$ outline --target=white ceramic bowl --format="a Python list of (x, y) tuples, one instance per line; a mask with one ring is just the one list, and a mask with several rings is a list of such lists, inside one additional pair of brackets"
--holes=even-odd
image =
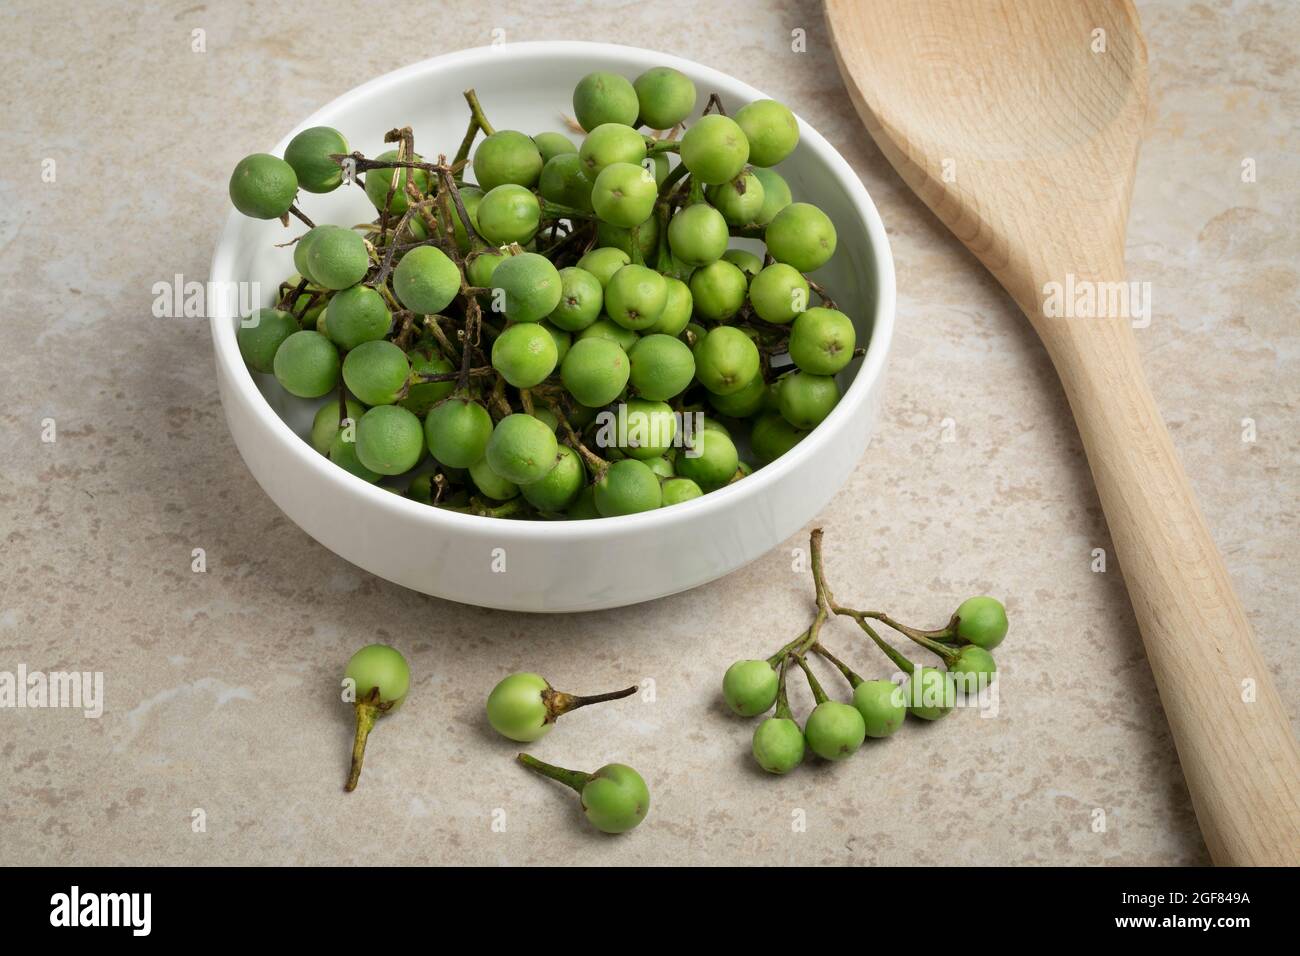
[[(816, 131), (800, 120), (801, 140), (796, 152), (778, 167), (798, 201), (815, 202), (836, 222), (838, 251), (817, 277), (852, 318), (867, 352), (840, 375), (845, 396), (831, 415), (792, 451), (744, 480), (701, 498), (654, 512), (608, 519), (546, 522), (483, 518), (428, 507), (357, 479), (318, 454), (304, 439), (319, 402), (305, 402), (287, 395), (271, 377), (249, 373), (236, 345), (236, 303), (213, 316), (212, 327), (220, 392), (232, 436), (257, 482), (290, 518), (325, 547), (374, 574), (424, 593), (485, 607), (534, 612), (580, 611), (622, 606), (682, 591), (720, 577), (765, 553), (809, 521), (846, 480), (865, 449), (877, 415), (895, 311), (895, 271), (886, 234), (874, 204), (846, 162)], [(341, 96), (298, 126), (332, 125), (368, 156), (383, 150), (382, 135), (393, 127), (413, 126), (417, 151), (430, 158), (455, 152), (468, 120), (461, 91), (475, 87), (489, 119), (498, 129), (561, 130), (576, 81), (592, 70), (611, 70), (633, 78), (648, 67), (667, 64), (688, 74), (698, 86), (700, 109), (710, 91), (719, 93), (728, 113), (765, 94), (716, 70), (674, 56), (624, 46), (575, 42), (531, 42), (468, 50), (424, 61), (375, 79)], [(210, 266), (214, 283), (258, 281), (268, 305), (280, 280), (293, 272), (291, 250), (273, 247), (298, 232), (231, 212)], [(375, 215), (362, 190), (347, 186), (325, 196), (301, 194), (301, 206), (315, 221), (348, 224), (370, 220)], [(292, 133), (273, 149), (280, 156)]]

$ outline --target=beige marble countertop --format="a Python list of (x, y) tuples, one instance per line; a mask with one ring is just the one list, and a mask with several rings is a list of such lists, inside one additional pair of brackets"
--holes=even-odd
[[(68, 0), (19, 0), (1, 8), (5, 163), (0, 174), (0, 423), (0, 669), (103, 671), (103, 717), (65, 710), (0, 710), (0, 863), (801, 863), (1189, 864), (1207, 862), (1118, 568), (1092, 572), (1092, 550), (1111, 546), (1073, 423), (1046, 355), (1008, 299), (897, 179), (858, 124), (835, 69), (818, 3), (666, 2), (655, 5), (558, 3), (539, 24), (533, 3), (413, 3), (399, 25), (347, 2), (118, 4), (93, 17)], [(151, 318), (152, 285), (177, 273), (202, 281), (227, 204), (228, 169), (333, 97), (389, 68), (494, 39), (514, 39), (571, 38), (630, 42), (701, 60), (793, 104), (857, 169), (887, 223), (898, 267), (898, 328), (883, 423), (851, 481), (820, 516), (836, 590), (937, 625), (967, 593), (1004, 594), (1014, 625), (1002, 651), (999, 717), (960, 713), (937, 726), (914, 726), (846, 763), (768, 780), (748, 761), (750, 723), (726, 716), (717, 700), (721, 672), (733, 658), (763, 654), (805, 626), (810, 580), (790, 567), (804, 534), (722, 581), (642, 607), (577, 616), (520, 616), (453, 605), (398, 588), (348, 565), (289, 523), (249, 476), (228, 434), (216, 392), (207, 322)], [(1153, 319), (1138, 339), (1159, 402), (1293, 720), (1300, 703), (1296, 513), (1300, 345), (1297, 311), (1300, 23), (1287, 2), (1139, 2), (1151, 56), (1151, 112), (1127, 239), (1131, 278), (1152, 283)], [(568, 794), (513, 765), (514, 746), (487, 731), (481, 702), (496, 679), (512, 669), (538, 669), (563, 688), (589, 692), (653, 678), (656, 695), (573, 715), (537, 749), (543, 758), (583, 768), (623, 759), (643, 771), (655, 797), (648, 823), (618, 841), (590, 832)], [(411, 659), (415, 686), (404, 713), (378, 729), (359, 793), (341, 793), (351, 729), (336, 684), (350, 652), (369, 641), (393, 642)], [(885, 667), (842, 623), (828, 637), (865, 669)], [(807, 53), (790, 52), (791, 30), (806, 30)], [(207, 573), (191, 571), (192, 549), (205, 549)], [(205, 52), (192, 52), (193, 29), (205, 30)]]

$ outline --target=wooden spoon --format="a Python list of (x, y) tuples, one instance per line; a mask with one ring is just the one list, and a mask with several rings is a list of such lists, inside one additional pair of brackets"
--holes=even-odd
[[(910, 187), (995, 276), (1023, 310), (1051, 356), (1077, 421), (1202, 832), (1214, 862), (1221, 864), (1300, 864), (1300, 754), (1282, 706), (1143, 376), (1130, 319), (1123, 306), (1125, 233), (1136, 160), (1147, 104), (1146, 50), (1136, 13), (1128, 0), (825, 0), (836, 58), (854, 104), (878, 146)], [(1097, 294), (1103, 317), (1086, 317), (1088, 292)]]

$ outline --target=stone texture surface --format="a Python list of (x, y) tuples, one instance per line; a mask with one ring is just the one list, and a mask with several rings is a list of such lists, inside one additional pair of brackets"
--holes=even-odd
[[(632, 4), (534, 4), (413, 3), (389, 18), (337, 0), (301, 4), (105, 3), (94, 17), (72, 2), (20, 0), (0, 7), (6, 162), (0, 174), (0, 423), (0, 668), (103, 670), (107, 711), (96, 721), (65, 710), (0, 710), (0, 863), (753, 863), (912, 863), (1193, 864), (1207, 861), (1117, 567), (1093, 574), (1090, 551), (1111, 546), (1072, 421), (1046, 356), (1009, 300), (900, 183), (859, 126), (836, 73), (818, 3), (720, 1), (709, 8), (668, 0), (653, 15)], [(747, 758), (750, 724), (724, 714), (716, 689), (729, 661), (770, 651), (803, 627), (810, 612), (810, 579), (791, 570), (802, 534), (748, 568), (693, 592), (626, 611), (544, 618), (490, 612), (432, 600), (360, 573), (285, 520), (248, 475), (226, 431), (214, 384), (207, 323), (150, 317), (151, 285), (176, 273), (202, 279), (226, 205), (227, 170), (329, 99), (388, 68), (494, 39), (582, 38), (647, 45), (707, 62), (792, 103), (858, 170), (888, 225), (898, 266), (899, 322), (884, 423), (851, 482), (821, 515), (836, 592), (936, 625), (968, 593), (1004, 594), (1014, 623), (1003, 653), (999, 717), (961, 713), (936, 726), (912, 726), (844, 766), (809, 766), (786, 779), (764, 779)], [(1154, 318), (1139, 340), (1160, 403), (1288, 707), (1300, 701), (1294, 621), (1300, 330), (1297, 326), (1299, 22), (1286, 2), (1139, 2), (1151, 54), (1152, 109), (1128, 234), (1131, 277), (1153, 284)], [(539, 669), (561, 688), (592, 692), (653, 678), (656, 695), (577, 714), (536, 749), (543, 758), (583, 768), (623, 759), (642, 770), (655, 794), (649, 823), (617, 842), (589, 831), (568, 793), (526, 774), (480, 716), (486, 690), (510, 669)], [(349, 653), (376, 639), (402, 648), (416, 676), (408, 708), (377, 732), (360, 793), (340, 792), (351, 729), (336, 684)], [(828, 638), (866, 671), (886, 667), (841, 623)], [(789, 51), (794, 28), (806, 30), (807, 53)], [(207, 550), (207, 573), (190, 570), (195, 547)], [(206, 30), (206, 53), (191, 52), (192, 29)], [(44, 418), (57, 421), (57, 442), (40, 441)], [(1257, 422), (1257, 441), (1243, 442), (1243, 418)], [(1243, 160), (1254, 160), (1258, 181), (1242, 183)], [(56, 182), (42, 182), (44, 160), (57, 162)]]

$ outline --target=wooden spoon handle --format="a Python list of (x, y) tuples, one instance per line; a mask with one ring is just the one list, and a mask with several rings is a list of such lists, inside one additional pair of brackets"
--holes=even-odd
[(1205, 524), (1142, 371), (1130, 322), (1124, 319), (1044, 318), (1040, 302), (1019, 302), (1041, 334), (1059, 374), (1079, 428), (1201, 829), (1215, 863), (1222, 865), (1300, 864), (1300, 751), (1266, 665), (1252, 639), (1250, 627)]

